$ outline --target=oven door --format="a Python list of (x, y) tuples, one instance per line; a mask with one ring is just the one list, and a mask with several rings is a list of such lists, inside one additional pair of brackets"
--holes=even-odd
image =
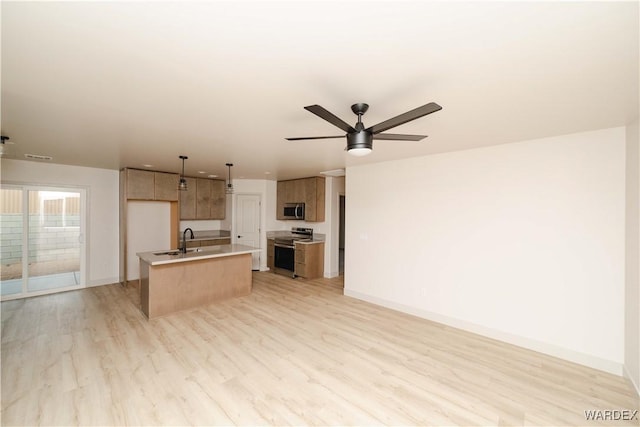
[(274, 264), (276, 268), (281, 268), (293, 272), (295, 268), (295, 251), (294, 246), (283, 245), (279, 244), (274, 244)]

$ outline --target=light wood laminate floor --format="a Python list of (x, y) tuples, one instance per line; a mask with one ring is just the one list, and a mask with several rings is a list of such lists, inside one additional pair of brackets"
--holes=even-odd
[(2, 425), (383, 425), (638, 425), (638, 421), (586, 421), (585, 410), (638, 410), (638, 399), (625, 379), (343, 296), (340, 280), (294, 280), (266, 272), (254, 273), (252, 295), (150, 321), (138, 310), (136, 289), (111, 285), (2, 303)]

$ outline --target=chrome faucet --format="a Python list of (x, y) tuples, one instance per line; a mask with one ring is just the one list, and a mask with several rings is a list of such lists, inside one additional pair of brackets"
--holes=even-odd
[(186, 234), (188, 230), (190, 233), (190, 239), (194, 239), (194, 234), (192, 229), (190, 228), (186, 228), (183, 233), (182, 245), (180, 249), (181, 254), (182, 253), (186, 253), (187, 252), (186, 239)]

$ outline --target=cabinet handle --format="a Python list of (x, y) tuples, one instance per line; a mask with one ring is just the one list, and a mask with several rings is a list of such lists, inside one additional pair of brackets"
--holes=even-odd
[(241, 238), (243, 236), (239, 235), (238, 234), (237, 238)]

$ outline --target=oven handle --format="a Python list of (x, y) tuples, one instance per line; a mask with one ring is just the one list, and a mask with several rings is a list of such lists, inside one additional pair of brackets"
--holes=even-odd
[(295, 249), (295, 246), (291, 246), (282, 244), (275, 243), (277, 244), (274, 244), (275, 248), (276, 247), (291, 249)]

